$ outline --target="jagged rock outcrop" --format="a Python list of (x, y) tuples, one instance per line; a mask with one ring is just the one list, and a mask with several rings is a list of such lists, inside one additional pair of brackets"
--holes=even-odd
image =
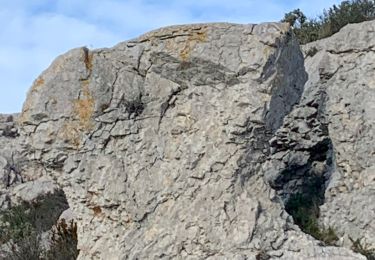
[(38, 197), (49, 193), (52, 194), (61, 189), (51, 179), (46, 176), (46, 170), (43, 163), (34, 158), (30, 157), (30, 147), (25, 136), (20, 136), (20, 127), (18, 123), (18, 114), (13, 115), (0, 115), (0, 199), (0, 209), (4, 209), (8, 207), (12, 200), (14, 204), (18, 201), (32, 201)]
[(0, 115), (0, 182), (0, 209), (5, 209), (10, 206), (11, 198), (11, 192), (7, 189), (23, 182), (23, 178), (21, 174), (21, 164), (19, 159), (19, 155), (21, 150), (21, 146), (18, 141), (19, 141), (19, 129), (17, 123), (17, 115)]
[[(63, 188), (78, 225), (79, 259), (336, 259), (366, 259), (347, 248), (328, 246), (301, 231), (287, 212), (288, 202), (294, 194), (312, 194), (310, 187), (316, 186), (322, 224), (337, 228), (339, 234), (358, 238), (350, 227), (338, 227), (334, 221), (345, 218), (351, 209), (338, 209), (339, 215), (333, 215), (331, 205), (341, 207), (348, 197), (353, 199), (353, 189), (338, 193), (333, 191), (352, 177), (339, 178), (341, 163), (349, 161), (346, 175), (354, 176), (353, 156), (361, 151), (361, 167), (366, 166), (368, 176), (373, 176), (370, 148), (351, 148), (351, 156), (343, 155), (349, 146), (345, 143), (347, 130), (352, 131), (351, 121), (338, 120), (340, 95), (350, 95), (340, 90), (334, 62), (322, 61), (320, 68), (318, 57), (341, 54), (332, 54), (327, 47), (317, 47), (318, 53), (306, 60), (307, 74), (299, 45), (286, 24), (269, 23), (257, 25), (242, 25), (221, 23), (178, 26), (163, 28), (108, 49), (90, 50), (80, 47), (60, 56), (34, 83), (16, 123), (0, 122), (1, 144), (16, 152), (27, 180), (43, 181), (38, 187), (45, 188), (46, 175)], [(365, 102), (352, 109), (371, 125), (361, 130), (365, 137), (354, 141), (358, 144), (372, 143), (373, 110), (362, 112)], [(374, 179), (368, 179), (368, 190), (356, 189), (357, 194), (370, 196)], [(370, 100), (373, 95), (370, 86), (368, 91), (357, 95)], [(11, 190), (27, 191), (28, 187), (12, 185)], [(5, 158), (0, 164), (8, 165), (11, 158)], [(341, 68), (350, 65), (343, 60)], [(368, 55), (359, 66), (364, 66)], [(10, 126), (4, 131), (3, 123)], [(370, 229), (365, 239), (371, 236)]]
[(329, 135), (333, 148), (333, 157), (331, 175), (325, 195), (326, 199), (321, 208), (321, 221), (324, 225), (334, 227), (339, 233), (345, 237), (345, 243), (350, 244), (350, 238), (355, 240), (360, 239), (363, 244), (375, 248), (375, 141), (375, 80), (374, 76), (375, 66), (375, 21), (346, 26), (338, 33), (329, 38), (303, 46), (306, 57), (305, 66), (310, 78), (305, 87), (306, 96), (310, 96), (314, 89), (321, 89), (326, 98), (324, 109), (327, 118)]

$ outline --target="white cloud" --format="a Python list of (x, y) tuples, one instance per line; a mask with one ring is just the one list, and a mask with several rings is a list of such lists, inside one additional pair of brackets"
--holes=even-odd
[(82, 0), (31, 0), (0, 0), (0, 22), (2, 26), (0, 30), (0, 81), (1, 94), (0, 99), (0, 112), (6, 113), (20, 111), (26, 92), (34, 80), (52, 61), (58, 55), (72, 48), (80, 46), (99, 47), (111, 46), (119, 42), (136, 36), (150, 30), (163, 26), (174, 24), (221, 21), (245, 23), (280, 20), (285, 12), (299, 7), (309, 15), (314, 15), (329, 6), (339, 1), (325, 0), (308, 1), (274, 0), (241, 0), (237, 1), (219, 0)]

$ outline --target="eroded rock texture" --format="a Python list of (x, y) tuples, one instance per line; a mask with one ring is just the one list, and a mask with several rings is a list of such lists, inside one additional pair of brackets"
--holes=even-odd
[[(80, 259), (366, 259), (346, 248), (329, 247), (302, 232), (284, 208), (291, 195), (308, 191), (307, 187), (318, 178), (322, 220), (329, 225), (337, 218), (345, 219), (345, 209), (339, 208), (340, 214), (334, 216), (331, 211), (353, 198), (354, 186), (334, 197), (334, 187), (340, 187), (353, 176), (361, 175), (363, 166), (367, 164), (368, 176), (373, 176), (370, 145), (359, 154), (354, 144), (347, 145), (353, 121), (341, 119), (347, 116), (338, 104), (349, 110), (345, 98), (351, 95), (339, 89), (337, 69), (321, 70), (314, 66), (319, 56), (332, 56), (339, 60), (350, 52), (334, 53), (322, 49), (315, 57), (307, 59), (309, 79), (304, 67), (304, 59), (297, 42), (286, 24), (267, 23), (258, 25), (206, 24), (169, 27), (157, 30), (109, 49), (89, 50), (85, 48), (75, 49), (57, 58), (53, 63), (33, 84), (18, 120), (21, 127), (0, 132), (21, 142), (24, 160), (36, 172), (53, 180), (63, 189), (78, 223)], [(366, 85), (367, 93), (347, 84), (357, 95), (358, 101), (351, 111), (369, 125), (359, 123), (363, 139), (353, 139), (355, 144), (371, 143), (374, 111), (361, 109), (366, 107), (365, 99), (371, 108), (371, 85)], [(366, 189), (355, 189), (358, 194), (371, 194), (371, 185)], [(371, 57), (371, 52), (362, 55), (362, 68)], [(339, 169), (341, 163), (350, 166), (341, 177)], [(355, 155), (362, 156), (358, 163), (350, 164)], [(369, 195), (361, 205), (370, 205)], [(360, 78), (362, 72), (355, 70), (354, 75)], [(342, 61), (341, 69), (350, 65)], [(338, 231), (348, 234), (344, 226)], [(352, 154), (347, 154), (346, 147), (350, 147)], [(326, 67), (330, 62), (321, 62)], [(370, 228), (367, 237), (371, 236)]]
[(303, 48), (306, 55), (310, 52), (306, 59), (305, 65), (310, 78), (306, 85), (306, 96), (310, 96), (318, 88), (326, 98), (324, 109), (328, 122), (328, 129), (333, 148), (333, 161), (331, 177), (326, 192), (326, 201), (321, 207), (321, 222), (328, 226), (333, 226), (339, 233), (345, 237), (345, 243), (349, 243), (349, 237), (355, 240), (359, 239), (375, 248), (375, 148), (374, 144), (375, 130), (375, 80), (374, 76), (375, 68), (375, 22), (366, 22), (361, 24), (349, 25), (330, 38), (309, 44)]

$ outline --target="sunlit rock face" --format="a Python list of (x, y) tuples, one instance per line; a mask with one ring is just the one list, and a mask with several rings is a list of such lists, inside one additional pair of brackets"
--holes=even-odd
[[(288, 208), (290, 199), (297, 194), (316, 196), (320, 209), (319, 223), (336, 228), (338, 237), (371, 237), (372, 231), (356, 236), (355, 229), (335, 222), (337, 217), (344, 220), (350, 209), (341, 209), (336, 217), (331, 211), (349, 199), (354, 205), (357, 194), (368, 197), (356, 207), (368, 206), (373, 182), (371, 150), (374, 146), (364, 144), (372, 142), (374, 108), (370, 100), (375, 88), (344, 87), (337, 73), (350, 64), (344, 60), (349, 53), (338, 48), (333, 54), (325, 43), (316, 42), (317, 54), (306, 58), (306, 66), (301, 48), (286, 24), (270, 23), (255, 25), (217, 23), (176, 26), (159, 29), (107, 49), (90, 50), (86, 48), (77, 48), (57, 58), (48, 69), (37, 78), (29, 92), (21, 114), (8, 122), (0, 121), (0, 142), (11, 151), (18, 151), (16, 160), (25, 162), (19, 170), (27, 173), (24, 181), (12, 182), (10, 190), (29, 191), (21, 185), (33, 179), (39, 181), (40, 190), (63, 189), (78, 225), (79, 259), (366, 259), (350, 250), (350, 244), (340, 243), (348, 248), (327, 246), (305, 233), (295, 224)], [(347, 88), (358, 91), (350, 116), (360, 116), (368, 125), (362, 130), (363, 138), (350, 143), (351, 131), (355, 131), (351, 120), (341, 120), (340, 101), (348, 109), (344, 99), (350, 96)], [(353, 175), (367, 170), (366, 189), (340, 191), (339, 196), (332, 195)], [(370, 73), (369, 52), (361, 56), (359, 51), (353, 62), (363, 59), (353, 73), (362, 80), (361, 69)], [(0, 165), (9, 170), (10, 157), (0, 156)], [(351, 166), (342, 174), (341, 161)], [(9, 204), (17, 192), (13, 192), (4, 202)], [(317, 189), (314, 194), (311, 189), (313, 183)], [(368, 215), (375, 215), (369, 206)], [(10, 125), (4, 132), (2, 124)], [(353, 221), (359, 231), (364, 229)]]
[(334, 227), (344, 239), (344, 244), (351, 244), (350, 240), (361, 240), (362, 245), (368, 245), (368, 248), (375, 248), (375, 139), (375, 80), (374, 76), (375, 66), (375, 22), (371, 21), (358, 24), (353, 24), (345, 27), (338, 33), (329, 38), (302, 46), (306, 57), (305, 66), (310, 78), (305, 87), (306, 96), (313, 97), (313, 93), (319, 91), (325, 98), (324, 112), (326, 114), (329, 136), (332, 141), (333, 155), (331, 174), (330, 180), (327, 184), (325, 203), (321, 207), (321, 221), (324, 225)]

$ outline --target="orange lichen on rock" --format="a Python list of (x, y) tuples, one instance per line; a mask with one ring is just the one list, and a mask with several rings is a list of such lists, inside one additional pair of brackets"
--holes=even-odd
[(69, 143), (76, 149), (78, 149), (80, 145), (81, 135), (80, 130), (79, 132), (78, 124), (77, 124), (73, 122), (69, 122), (69, 123), (64, 124), (59, 135), (59, 137)]
[(82, 138), (84, 133), (89, 131), (93, 128), (92, 116), (94, 112), (94, 106), (95, 102), (89, 89), (89, 80), (82, 80), (82, 88), (80, 96), (78, 99), (73, 100), (73, 120), (65, 123), (61, 129), (60, 136), (65, 141), (70, 143), (74, 148), (78, 149), (81, 143)]
[[(79, 91), (79, 98), (72, 100), (72, 114), (71, 119), (64, 124), (63, 125), (59, 134), (60, 138), (64, 140), (64, 142), (71, 144), (73, 149), (78, 149), (82, 142), (82, 139), (85, 133), (89, 132), (93, 126), (92, 117), (94, 113), (95, 106), (95, 102), (89, 87), (90, 82), (89, 78), (90, 74), (89, 74), (87, 79), (80, 79), (81, 88)], [(83, 60), (85, 64), (86, 69), (91, 73), (92, 65), (92, 54), (90, 54), (87, 48), (83, 48)]]
[(43, 86), (45, 82), (44, 80), (40, 75), (34, 82), (31, 89), (31, 92), (37, 91), (40, 86), (41, 88), (42, 84)]
[(74, 113), (78, 116), (80, 129), (83, 130), (90, 130), (92, 126), (91, 118), (94, 112), (94, 100), (89, 90), (89, 82), (88, 80), (84, 80), (83, 82), (82, 80), (82, 96), (81, 98), (74, 101)]
[(197, 43), (204, 42), (206, 41), (207, 37), (207, 35), (205, 31), (195, 31), (197, 32), (192, 32), (192, 33), (188, 38), (185, 43), (185, 45), (181, 51), (180, 52), (180, 57), (182, 61), (187, 61), (185, 60), (189, 59), (191, 51), (192, 51), (197, 44)]
[(96, 207), (92, 207), (94, 208), (92, 209), (95, 216), (97, 216), (101, 215), (102, 211), (101, 207), (99, 206), (94, 206)]

